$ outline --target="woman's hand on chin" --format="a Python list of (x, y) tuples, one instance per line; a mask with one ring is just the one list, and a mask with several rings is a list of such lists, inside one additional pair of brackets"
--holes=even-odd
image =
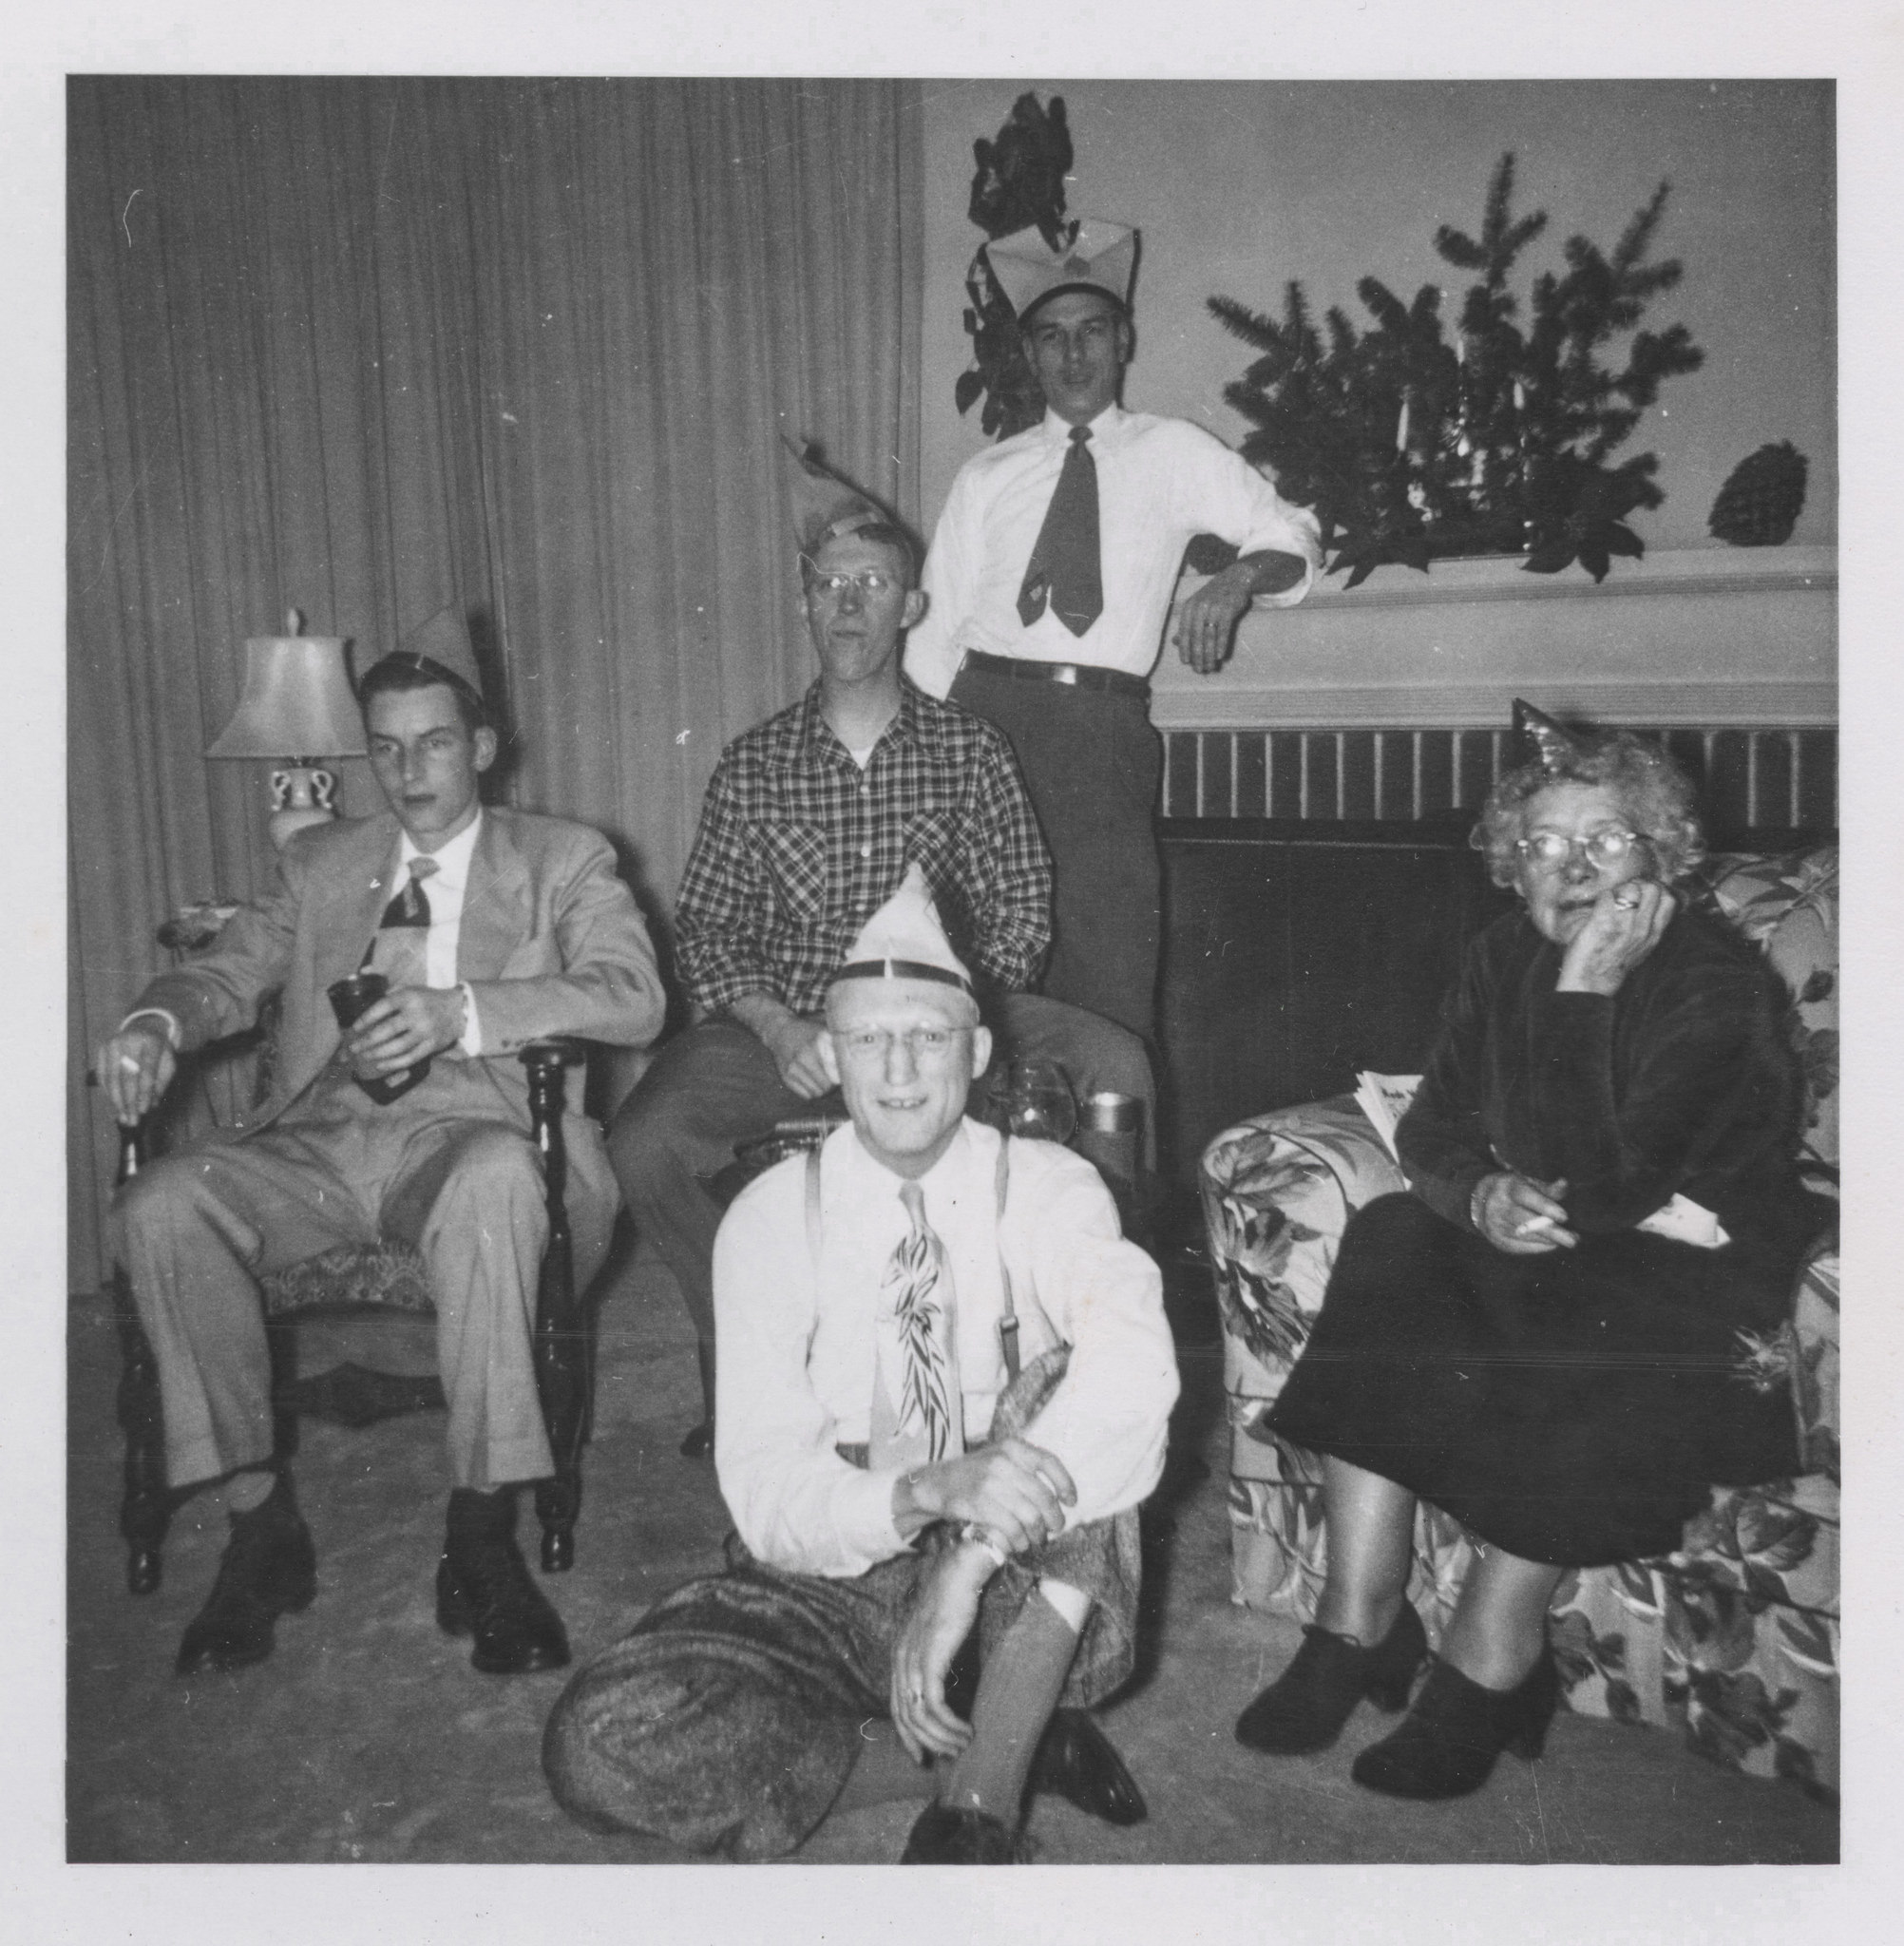
[(1510, 1170), (1484, 1176), (1474, 1191), (1469, 1210), (1476, 1231), (1495, 1248), (1508, 1254), (1538, 1254), (1577, 1246), (1577, 1235), (1567, 1228), (1567, 1211), (1560, 1199), (1567, 1187), (1564, 1177), (1546, 1185)]
[(1555, 990), (1615, 995), (1626, 979), (1651, 952), (1676, 911), (1676, 900), (1666, 887), (1650, 880), (1633, 879), (1600, 892), (1585, 924), (1566, 948)]

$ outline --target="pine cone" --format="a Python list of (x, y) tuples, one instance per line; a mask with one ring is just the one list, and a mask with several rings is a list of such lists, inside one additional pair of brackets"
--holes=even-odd
[(1726, 480), (1715, 499), (1707, 521), (1710, 533), (1731, 544), (1744, 546), (1780, 544), (1790, 538), (1805, 498), (1807, 461), (1788, 441), (1765, 445), (1742, 460)]

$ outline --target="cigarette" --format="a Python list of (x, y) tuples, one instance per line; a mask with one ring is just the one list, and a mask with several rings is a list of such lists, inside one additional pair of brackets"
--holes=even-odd
[(1514, 1233), (1518, 1236), (1525, 1236), (1535, 1232), (1557, 1233), (1560, 1226), (1553, 1220), (1543, 1215), (1534, 1215), (1519, 1225)]

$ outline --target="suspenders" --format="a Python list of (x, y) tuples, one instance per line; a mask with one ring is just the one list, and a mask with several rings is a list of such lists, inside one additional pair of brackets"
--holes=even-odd
[[(996, 1172), (996, 1209), (1000, 1228), (999, 1257), (1003, 1311), (998, 1326), (1008, 1381), (1018, 1378), (1020, 1366), (1018, 1338), (1019, 1324), (1016, 1311), (1011, 1275), (1002, 1248), (1001, 1229), (1008, 1195), (1010, 1137), (1000, 1135)], [(805, 1180), (807, 1231), (810, 1257), (817, 1274), (820, 1262), (822, 1235), (821, 1192), (821, 1145), (816, 1145), (807, 1152)]]

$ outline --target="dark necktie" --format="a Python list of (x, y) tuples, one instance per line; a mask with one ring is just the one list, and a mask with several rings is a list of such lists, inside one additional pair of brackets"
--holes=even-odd
[(421, 882), (438, 869), (436, 858), (419, 854), (409, 862), (409, 878), (384, 910), (374, 948), (374, 967), (386, 975), (391, 987), (427, 984), (427, 944), (432, 911)]
[(1068, 435), (1071, 443), (1031, 558), (1017, 603), (1021, 623), (1029, 628), (1049, 607), (1075, 636), (1083, 636), (1103, 610), (1096, 470), (1087, 444), (1091, 437), (1089, 427), (1074, 427)]

